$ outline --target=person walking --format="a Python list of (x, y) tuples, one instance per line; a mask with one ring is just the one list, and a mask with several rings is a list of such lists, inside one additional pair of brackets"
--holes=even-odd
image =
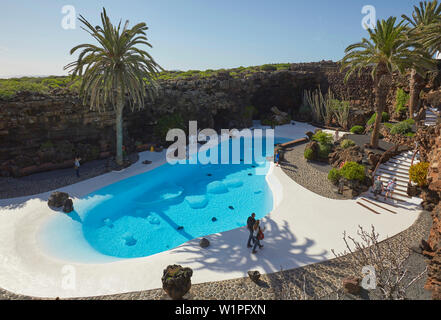
[(257, 220), (255, 224), (254, 223), (253, 231), (254, 245), (252, 253), (255, 254), (257, 253), (256, 249), (258, 245), (261, 250), (264, 246), (261, 243), (260, 241), (264, 239), (264, 233), (263, 235), (264, 228), (261, 228), (260, 225), (260, 220)]
[(247, 244), (247, 247), (250, 248), (252, 247), (251, 243), (252, 239), (254, 244), (253, 232), (253, 228), (256, 222), (255, 217), (255, 213), (252, 213), (250, 217), (248, 217), (247, 222), (247, 227), (249, 231), (249, 236)]
[(386, 192), (384, 200), (388, 200), (386, 199), (390, 196), (391, 200), (394, 192), (394, 190), (397, 184), (397, 178), (393, 178), (393, 180), (390, 180), (387, 185), (386, 190)]
[(340, 137), (339, 133), (339, 129), (338, 128), (335, 132), (334, 137), (334, 142), (335, 142), (339, 141)]
[(79, 179), (80, 175), (80, 162), (82, 159), (78, 156), (76, 156), (74, 162), (74, 166), (76, 173), (76, 175)]
[(280, 154), (278, 149), (276, 152), (275, 159), (275, 163), (277, 167), (281, 166), (279, 164), (280, 158)]
[(375, 199), (378, 199), (378, 196), (381, 195), (384, 190), (383, 182), (381, 181), (381, 177), (379, 176), (378, 175), (373, 185), (373, 192)]

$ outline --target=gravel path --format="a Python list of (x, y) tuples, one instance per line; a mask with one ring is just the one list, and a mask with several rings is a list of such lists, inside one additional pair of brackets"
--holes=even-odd
[(318, 162), (308, 162), (304, 157), (304, 151), (307, 144), (302, 144), (286, 150), (284, 157), (285, 161), (281, 161), (281, 166), (284, 172), (295, 181), (302, 186), (311, 191), (324, 197), (334, 199), (344, 199), (344, 197), (336, 192), (336, 188), (328, 179), (328, 173), (333, 167), (327, 164)]
[[(338, 295), (341, 291), (341, 280), (352, 274), (349, 257), (345, 256), (324, 262), (262, 276), (260, 282), (256, 284), (248, 278), (243, 278), (214, 282), (193, 285), (190, 291), (184, 298), (194, 300), (227, 300), (231, 299), (254, 300), (294, 300), (302, 298), (304, 286), (308, 299), (335, 299), (358, 300), (363, 299), (367, 300), (378, 299), (379, 295), (376, 291), (366, 292), (359, 296)], [(286, 162), (281, 163), (284, 171), (298, 183), (310, 190), (328, 198), (340, 199), (338, 194), (334, 193), (332, 184), (328, 181), (327, 176), (330, 166), (321, 164), (309, 163), (303, 158), (304, 144), (288, 150), (285, 154)], [(382, 242), (381, 247), (387, 242), (393, 246), (404, 245), (411, 250), (419, 246), (421, 239), (427, 239), (432, 222), (430, 213), (424, 211), (410, 228), (397, 235)], [(141, 299), (161, 300), (168, 299), (163, 290), (159, 288), (153, 290), (87, 298), (81, 298), (81, 300), (137, 300)], [(412, 251), (411, 255), (402, 258), (407, 264), (409, 271), (409, 277), (417, 275), (425, 269), (426, 265), (425, 258), (420, 254)], [(408, 290), (408, 299), (430, 299), (430, 293), (422, 289), (428, 275), (424, 275), (421, 279), (415, 282)], [(30, 297), (16, 295), (7, 291), (0, 289), (0, 299), (37, 299)], [(347, 230), (350, 235), (358, 230)], [(66, 172), (72, 173), (72, 169)]]
[[(190, 292), (184, 298), (191, 300), (295, 300), (303, 298), (303, 286), (307, 295), (307, 299), (336, 300), (339, 293), (339, 299), (352, 300), (370, 300), (379, 298), (377, 291), (363, 293), (359, 296), (341, 295), (341, 282), (345, 277), (353, 275), (350, 266), (350, 260), (346, 256), (320, 263), (294, 269), (261, 276), (261, 281), (256, 284), (248, 278), (243, 278), (192, 285)], [(432, 221), (429, 212), (422, 212), (416, 222), (408, 229), (397, 235), (382, 242), (379, 246), (383, 247), (387, 240), (392, 246), (404, 245), (410, 249), (418, 247), (422, 238), (427, 238)], [(112, 295), (75, 299), (71, 300), (164, 300), (169, 299), (161, 288), (152, 290)], [(408, 290), (407, 299), (424, 300), (429, 300), (431, 296), (429, 292), (425, 291), (423, 287), (428, 275), (424, 275), (421, 279), (415, 282)], [(409, 277), (420, 274), (427, 265), (424, 257), (417, 253), (412, 253), (406, 261), (409, 272)], [(0, 299), (16, 300), (29, 299), (38, 299), (30, 297), (17, 295), (0, 289)], [(353, 234), (357, 230), (348, 230), (348, 234)]]
[[(19, 178), (7, 177), (9, 178), (0, 177), (0, 199), (4, 199), (18, 197), (27, 196), (47, 192), (104, 174), (112, 170), (112, 161), (105, 159), (103, 160), (95, 160), (82, 164), (80, 170), (80, 178), (76, 177), (75, 169), (71, 168), (63, 169), (39, 173)], [(138, 154), (130, 154), (129, 159), (130, 163), (134, 163), (139, 159)]]

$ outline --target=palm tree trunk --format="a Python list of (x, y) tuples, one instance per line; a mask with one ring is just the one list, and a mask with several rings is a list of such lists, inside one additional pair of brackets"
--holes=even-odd
[(423, 83), (424, 79), (419, 75), (415, 69), (411, 69), (410, 88), (410, 95), (409, 108), (410, 118), (414, 119), (414, 113), (419, 111), (420, 103), (420, 94), (423, 87)]
[(386, 76), (381, 74), (376, 82), (375, 93), (375, 101), (376, 119), (373, 130), (370, 143), (371, 147), (375, 149), (378, 148), (379, 135), (379, 131), (381, 126), (383, 109), (385, 109), (387, 96), (387, 92), (385, 84), (386, 84)]
[(123, 144), (123, 116), (124, 102), (122, 94), (118, 89), (117, 105), (115, 112), (116, 110), (116, 161), (118, 165), (122, 165), (123, 163), (123, 152), (122, 148)]

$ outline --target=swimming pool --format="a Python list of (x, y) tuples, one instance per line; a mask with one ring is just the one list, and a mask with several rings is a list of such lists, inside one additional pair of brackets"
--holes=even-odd
[[(258, 219), (266, 216), (273, 208), (273, 197), (265, 179), (270, 164), (265, 160), (266, 153), (257, 159), (253, 156), (252, 163), (245, 163), (244, 156), (249, 147), (243, 138), (224, 141), (217, 146), (219, 158), (226, 144), (231, 152), (233, 141), (240, 140), (241, 164), (180, 164), (172, 165), (167, 163), (153, 170), (118, 182), (96, 191), (74, 202), (75, 212), (68, 215), (77, 228), (66, 227), (66, 221), (59, 217), (45, 227), (44, 243), (55, 248), (58, 237), (66, 242), (66, 233), (76, 234), (71, 236), (69, 242), (73, 239), (84, 241), (94, 250), (106, 256), (121, 258), (135, 258), (147, 256), (172, 249), (192, 239), (245, 226), (247, 217), (254, 211)], [(255, 139), (250, 144), (250, 148), (254, 148), (253, 144), (260, 143), (265, 145), (265, 139)], [(283, 143), (290, 139), (276, 138), (274, 143)]]

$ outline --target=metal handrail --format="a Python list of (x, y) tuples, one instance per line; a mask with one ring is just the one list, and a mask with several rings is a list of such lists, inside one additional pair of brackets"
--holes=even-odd
[(379, 168), (379, 167), (384, 159), (386, 155), (387, 154), (393, 150), (398, 150), (398, 145), (394, 145), (394, 146), (390, 148), (390, 149), (383, 153), (383, 154), (380, 158), (372, 175), (372, 184), (375, 180), (375, 177), (376, 173)]

